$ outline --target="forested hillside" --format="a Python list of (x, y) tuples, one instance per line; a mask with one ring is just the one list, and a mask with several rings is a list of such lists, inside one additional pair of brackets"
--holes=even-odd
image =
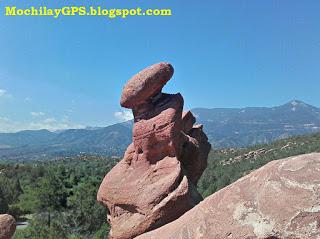
[[(52, 161), (12, 162), (0, 161), (0, 213), (9, 213), (15, 216), (18, 221), (28, 221), (29, 225), (23, 229), (19, 228), (15, 235), (16, 239), (28, 238), (33, 239), (45, 239), (50, 238), (69, 239), (106, 238), (109, 227), (106, 223), (106, 210), (96, 202), (96, 194), (99, 186), (105, 174), (117, 163), (117, 159), (112, 159), (94, 156), (80, 156), (82, 157), (66, 158)], [(294, 137), (277, 141), (271, 144), (239, 149), (231, 148), (211, 151), (208, 160), (208, 166), (198, 184), (198, 190), (205, 197), (224, 187), (256, 169), (273, 160), (295, 155), (314, 152), (320, 152), (320, 133), (314, 135)]]
[(24, 229), (18, 229), (14, 238), (31, 238), (38, 239), (57, 238), (61, 239), (66, 238), (106, 238), (109, 226), (105, 224), (106, 218), (106, 210), (96, 202), (96, 193), (103, 177), (116, 163), (115, 159), (84, 157), (79, 158), (68, 158), (51, 162), (41, 162), (9, 164), (5, 163), (0, 163), (0, 213), (9, 213), (15, 216), (18, 221), (29, 221), (29, 226)]
[(258, 145), (253, 147), (238, 149), (232, 148), (220, 150), (214, 150), (210, 152), (208, 159), (208, 166), (204, 172), (198, 184), (198, 191), (205, 197), (230, 184), (243, 176), (273, 160), (285, 158), (291, 156), (315, 152), (320, 152), (320, 133), (311, 135), (292, 137), (287, 139), (279, 140), (270, 144), (262, 145)]

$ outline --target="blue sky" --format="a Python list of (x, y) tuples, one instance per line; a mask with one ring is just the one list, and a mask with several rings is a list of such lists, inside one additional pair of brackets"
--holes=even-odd
[(219, 107), (271, 106), (282, 104), (292, 99), (298, 99), (320, 107), (320, 66), (320, 1), (273, 0), (263, 1), (165, 0), (133, 0), (67, 1), (69, 5), (102, 6), (108, 8), (116, 7), (171, 8), (173, 13), (172, 17), (129, 17), (125, 19), (110, 19), (103, 17), (63, 17), (56, 19), (49, 17), (4, 17), (4, 7), (15, 5), (22, 8), (33, 6), (42, 6), (44, 2), (51, 2), (45, 6), (56, 7), (66, 5), (66, 1), (13, 1), (5, 0), (0, 2), (0, 131), (5, 132), (26, 129), (47, 128), (51, 130), (62, 128), (73, 128), (87, 126), (105, 126), (130, 117), (129, 113), (121, 109), (119, 103), (122, 87), (130, 77), (148, 65), (162, 61), (171, 62), (175, 69), (174, 77), (163, 90), (170, 93), (181, 92), (185, 99), (185, 108), (204, 107), (212, 108)]

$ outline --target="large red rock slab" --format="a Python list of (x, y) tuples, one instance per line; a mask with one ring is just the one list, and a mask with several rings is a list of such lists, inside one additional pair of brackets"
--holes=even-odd
[(153, 97), (160, 93), (163, 87), (171, 78), (173, 74), (174, 70), (171, 64), (163, 62), (155, 64), (141, 71), (130, 79), (126, 84), (123, 90), (120, 102), (121, 106), (128, 108), (133, 108), (139, 105), (144, 103), (149, 100)]
[(11, 239), (14, 233), (15, 233), (16, 227), (16, 223), (14, 218), (10, 215), (6, 214), (2, 214), (1, 216), (0, 214), (0, 239)]
[(137, 239), (174, 239), (178, 238), (189, 239), (253, 239), (257, 238), (262, 239), (316, 239), (320, 238), (320, 153), (309, 154), (297, 156), (271, 162), (259, 169), (240, 179), (234, 183), (212, 195), (195, 207), (176, 220), (160, 228), (137, 237)]

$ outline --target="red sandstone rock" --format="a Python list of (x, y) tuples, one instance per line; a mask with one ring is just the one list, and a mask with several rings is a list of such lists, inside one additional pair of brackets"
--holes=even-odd
[(164, 85), (170, 80), (172, 76), (174, 71), (172, 66), (168, 63), (163, 62), (161, 63), (155, 64), (143, 70), (134, 76), (128, 81), (123, 90), (120, 102), (121, 106), (128, 108), (133, 108), (149, 100), (153, 97), (160, 93)]
[(236, 182), (212, 195), (178, 219), (160, 228), (137, 237), (137, 239), (173, 239), (177, 238), (192, 239), (278, 239), (320, 239), (320, 153), (301, 155), (271, 162), (259, 169), (242, 178)]
[(2, 214), (1, 216), (0, 214), (0, 239), (10, 239), (13, 235), (16, 229), (16, 223), (14, 218), (10, 215), (6, 214)]
[(150, 165), (144, 162), (136, 162), (134, 167), (129, 165), (122, 161), (106, 176), (100, 187), (97, 199), (109, 208), (109, 223), (113, 226), (110, 234), (110, 238), (131, 238), (152, 229), (156, 228), (176, 219), (199, 202), (199, 199), (193, 197), (189, 190), (189, 183), (185, 175), (183, 178), (179, 161), (174, 157), (167, 157), (154, 164)]
[(196, 119), (193, 115), (191, 111), (187, 111), (183, 112), (182, 116), (183, 126), (183, 130), (186, 134), (187, 133), (192, 129), (194, 124), (195, 124), (196, 120)]
[(176, 219), (195, 205), (201, 200), (201, 196), (197, 192), (186, 176), (183, 175), (182, 167), (178, 157), (181, 153), (182, 144), (181, 121), (183, 103), (183, 99), (180, 94), (174, 95), (163, 94), (158, 100), (157, 105), (149, 105), (150, 108), (145, 105), (143, 109), (139, 109), (134, 113), (135, 119), (133, 131), (133, 143), (128, 148), (122, 161), (118, 164), (107, 174), (100, 187), (98, 195), (98, 200), (108, 207), (110, 213), (109, 221), (112, 226), (110, 234), (110, 238), (130, 238), (158, 227)]
[(134, 118), (133, 135), (133, 142), (126, 151), (124, 157), (105, 177), (98, 191), (97, 200), (109, 209), (108, 220), (111, 225), (110, 238), (117, 239), (128, 239), (159, 227), (176, 219), (197, 204), (202, 199), (195, 186), (206, 165), (207, 156), (211, 146), (201, 128), (193, 127), (194, 118), (190, 112), (182, 116), (183, 104), (183, 97), (179, 94), (167, 94), (161, 93), (162, 86), (172, 77), (173, 67), (167, 63), (160, 63), (144, 70), (130, 80), (124, 88), (121, 100), (121, 105), (133, 109)]
[(182, 152), (180, 159), (183, 165), (183, 167), (186, 171), (188, 178), (194, 185), (196, 185), (207, 165), (207, 158), (209, 153), (211, 149), (211, 146), (206, 135), (205, 134), (202, 129), (202, 125), (196, 125), (189, 131), (189, 135), (186, 135), (186, 140), (183, 145)]
[(183, 97), (179, 94), (173, 95), (163, 94), (156, 105), (150, 103), (150, 107), (138, 113), (134, 111), (135, 122), (133, 128), (133, 140), (134, 146), (143, 157), (150, 162), (156, 162), (166, 156), (172, 156), (170, 157), (180, 156), (181, 146), (181, 122), (183, 103)]

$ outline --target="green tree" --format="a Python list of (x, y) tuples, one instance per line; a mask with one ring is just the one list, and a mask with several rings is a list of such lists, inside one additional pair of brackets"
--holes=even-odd
[(68, 214), (70, 218), (68, 221), (72, 223), (71, 227), (74, 228), (74, 231), (81, 234), (90, 234), (98, 230), (103, 225), (106, 220), (106, 209), (97, 203), (96, 198), (97, 191), (100, 181), (92, 177), (85, 179), (85, 182), (80, 183), (73, 188), (73, 195), (68, 198), (69, 213)]
[(47, 226), (46, 220), (42, 215), (38, 215), (30, 222), (30, 226), (29, 226), (25, 229), (21, 230), (17, 230), (14, 236), (14, 239), (67, 239), (69, 235), (64, 218), (61, 214), (56, 214), (54, 219), (52, 219), (50, 227)]
[(1, 188), (0, 189), (0, 214), (2, 214), (7, 213), (9, 208), (8, 205), (8, 204), (4, 195)]
[(50, 228), (51, 223), (51, 219), (52, 213), (57, 212), (66, 207), (67, 197), (67, 192), (62, 181), (55, 173), (51, 168), (46, 175), (40, 179), (36, 186), (36, 188), (32, 187), (27, 187), (25, 193), (20, 197), (19, 204), (22, 209), (28, 212), (33, 213), (41, 214), (45, 213), (47, 216), (47, 223)]
[(19, 195), (23, 192), (22, 191), (19, 179), (15, 177), (12, 177), (10, 178), (6, 176), (2, 176), (1, 178), (0, 176), (1, 187), (4, 194), (8, 203), (9, 204), (13, 204), (17, 202), (18, 200)]

